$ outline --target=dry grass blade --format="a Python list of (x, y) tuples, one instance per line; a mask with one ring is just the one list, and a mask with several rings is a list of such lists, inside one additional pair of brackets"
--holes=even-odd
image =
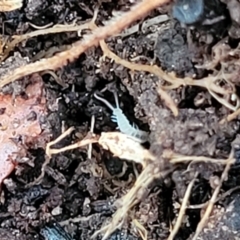
[(216, 201), (218, 195), (220, 191), (223, 181), (226, 180), (229, 170), (232, 164), (233, 164), (231, 160), (233, 156), (233, 150), (230, 155), (228, 160), (226, 161), (228, 162), (221, 176), (221, 178), (219, 182), (219, 184), (214, 191), (214, 192), (210, 200), (207, 208), (201, 220), (198, 225), (194, 235), (192, 239), (193, 240), (197, 240), (198, 237), (201, 232), (205, 226), (208, 219), (212, 211), (214, 204)]
[[(95, 116), (93, 115), (92, 115), (91, 119), (91, 123), (90, 132), (92, 136), (94, 134), (93, 130), (94, 131), (95, 120)], [(88, 159), (91, 159), (92, 157), (92, 144), (91, 142), (88, 146)]]
[(188, 201), (195, 181), (197, 177), (198, 173), (197, 172), (192, 180), (189, 184), (185, 193), (181, 206), (177, 220), (171, 233), (168, 238), (168, 240), (173, 240), (176, 235), (178, 231), (181, 226), (182, 221), (185, 213), (185, 211), (187, 208)]
[(0, 12), (7, 12), (12, 11), (18, 9), (22, 7), (22, 0), (0, 0)]
[(106, 23), (106, 26), (98, 28), (92, 32), (92, 34), (88, 35), (81, 41), (76, 42), (70, 49), (62, 52), (52, 57), (47, 59), (43, 59), (37, 62), (26, 65), (15, 70), (10, 74), (4, 77), (3, 78), (0, 83), (0, 88), (22, 77), (29, 75), (33, 73), (42, 71), (47, 70), (54, 70), (66, 65), (70, 62), (72, 62), (81, 54), (86, 50), (91, 47), (98, 44), (100, 40), (104, 39), (120, 32), (127, 27), (133, 22), (138, 19), (144, 16), (152, 10), (164, 4), (169, 2), (171, 0), (143, 0), (135, 6), (129, 11), (118, 16)]
[[(220, 164), (226, 165), (228, 162), (227, 163), (226, 159), (218, 159), (210, 158), (202, 156), (182, 156), (182, 157), (171, 159), (170, 162), (175, 164), (178, 163), (182, 163), (191, 161), (193, 163), (202, 162), (206, 162)], [(228, 160), (231, 161), (233, 163), (236, 161), (233, 159)]]

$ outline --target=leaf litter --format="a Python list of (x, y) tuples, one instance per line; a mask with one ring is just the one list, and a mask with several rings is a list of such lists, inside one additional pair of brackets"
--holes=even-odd
[(29, 84), (26, 88), (25, 93), (25, 97), (17, 96), (14, 99), (12, 95), (0, 95), (1, 121), (0, 120), (1, 128), (1, 149), (0, 153), (1, 157), (1, 166), (0, 183), (14, 170), (19, 161), (27, 155), (26, 146), (32, 143), (37, 138), (41, 136), (42, 130), (40, 123), (40, 118), (46, 114), (46, 100), (44, 96), (44, 92), (43, 83), (41, 78), (37, 73), (31, 77)]

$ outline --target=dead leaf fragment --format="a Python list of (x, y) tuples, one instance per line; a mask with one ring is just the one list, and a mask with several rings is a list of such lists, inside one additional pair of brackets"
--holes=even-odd
[(112, 152), (114, 156), (116, 156), (122, 159), (124, 159), (136, 162), (136, 163), (140, 163), (145, 169), (146, 165), (146, 160), (149, 159), (154, 159), (154, 158), (150, 153), (149, 151), (144, 148), (143, 148), (141, 144), (135, 141), (128, 136), (120, 132), (103, 132), (100, 137), (98, 142), (103, 148)]
[[(4, 179), (14, 170), (16, 163), (16, 159), (23, 157), (26, 153), (26, 148), (22, 146), (25, 145), (33, 140), (33, 138), (39, 136), (42, 130), (39, 123), (39, 119), (45, 112), (45, 99), (42, 95), (43, 91), (43, 83), (41, 77), (36, 74), (31, 77), (32, 82), (26, 89), (26, 99), (19, 96), (13, 100), (12, 95), (0, 95), (0, 108), (1, 112), (0, 125), (0, 146), (1, 144), (0, 153), (0, 185)], [(30, 118), (31, 115), (34, 115), (34, 118)]]
[(12, 11), (18, 9), (22, 7), (22, 0), (0, 0), (0, 12), (7, 12)]

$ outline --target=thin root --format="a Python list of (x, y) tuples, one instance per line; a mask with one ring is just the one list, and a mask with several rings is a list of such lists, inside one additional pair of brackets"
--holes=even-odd
[(191, 156), (183, 155), (175, 153), (172, 151), (165, 150), (163, 154), (163, 157), (167, 159), (169, 159), (170, 163), (174, 164), (188, 162), (196, 163), (199, 162), (204, 162), (209, 163), (220, 164), (224, 165), (229, 163), (229, 161), (232, 165), (235, 161), (235, 159), (233, 158), (227, 160), (225, 159), (219, 159), (211, 158), (203, 156)]
[(210, 215), (212, 211), (214, 204), (216, 201), (218, 195), (220, 191), (223, 181), (227, 180), (226, 179), (231, 166), (233, 164), (231, 160), (233, 156), (233, 150), (230, 155), (228, 160), (226, 161), (228, 162), (221, 176), (221, 178), (219, 184), (214, 191), (214, 192), (210, 200), (207, 208), (201, 220), (198, 225), (194, 235), (192, 239), (193, 240), (197, 240), (198, 237), (201, 232), (205, 226)]
[(91, 136), (89, 139), (89, 136), (87, 136), (82, 140), (78, 142), (62, 148), (58, 149), (51, 149), (50, 147), (55, 144), (62, 140), (65, 137), (71, 133), (74, 129), (75, 128), (69, 128), (68, 130), (61, 135), (55, 140), (47, 144), (46, 150), (46, 154), (49, 158), (54, 154), (56, 154), (71, 150), (88, 145), (93, 143), (97, 143), (98, 142), (98, 138), (95, 136)]
[(132, 222), (133, 227), (134, 227), (139, 234), (143, 240), (147, 240), (148, 231), (147, 233), (147, 231), (141, 223), (136, 219), (135, 218)]
[(181, 206), (178, 217), (173, 229), (172, 230), (168, 238), (168, 240), (173, 240), (181, 226), (184, 215), (187, 208), (187, 206), (191, 192), (192, 189), (195, 181), (197, 177), (198, 173), (196, 173), (194, 177), (190, 183), (189, 184), (185, 193)]
[[(73, 62), (81, 54), (89, 48), (98, 44), (100, 40), (104, 39), (120, 32), (127, 27), (134, 21), (143, 17), (148, 14), (151, 10), (155, 9), (160, 6), (171, 1), (169, 0), (142, 0), (129, 11), (111, 19), (104, 27), (100, 27), (95, 30), (90, 34), (85, 36), (83, 40), (78, 41), (72, 45), (70, 49), (62, 52), (50, 58), (41, 60), (18, 68), (9, 74), (3, 77), (0, 84), (0, 88), (18, 79), (31, 74), (34, 73), (46, 70), (55, 70), (66, 65), (70, 62)], [(37, 31), (42, 31), (41, 29)]]
[(230, 114), (225, 118), (220, 121), (220, 124), (225, 124), (223, 123), (229, 122), (235, 119), (239, 116), (240, 112), (240, 109), (237, 109), (236, 111), (231, 114)]

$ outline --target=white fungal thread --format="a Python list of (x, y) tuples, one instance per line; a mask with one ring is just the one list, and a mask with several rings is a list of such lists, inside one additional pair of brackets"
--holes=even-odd
[(135, 140), (141, 143), (147, 142), (149, 138), (149, 133), (138, 129), (137, 125), (133, 123), (133, 125), (131, 125), (129, 121), (120, 108), (119, 105), (117, 94), (114, 92), (114, 96), (116, 104), (116, 105), (115, 109), (106, 99), (100, 97), (95, 93), (94, 92), (94, 97), (105, 104), (105, 105), (111, 109), (113, 113), (111, 119), (112, 121), (117, 123), (118, 127), (119, 130), (123, 133), (129, 136)]

